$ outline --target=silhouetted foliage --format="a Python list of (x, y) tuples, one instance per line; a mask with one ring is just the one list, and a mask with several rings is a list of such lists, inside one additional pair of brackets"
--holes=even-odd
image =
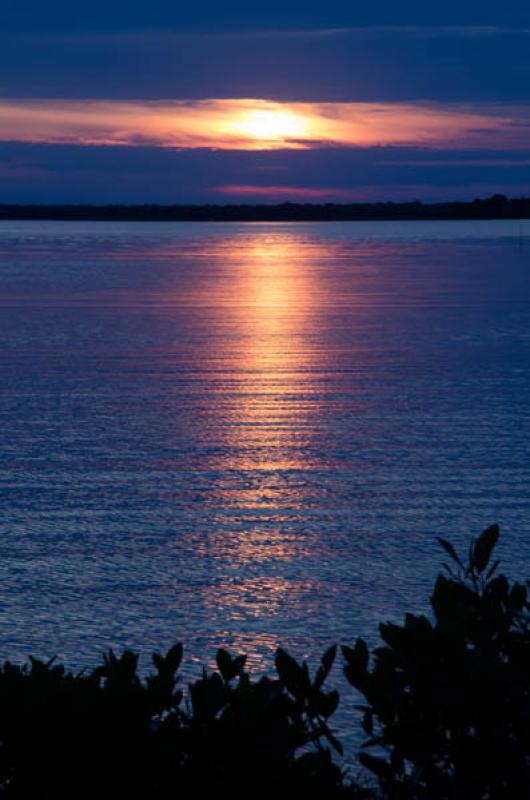
[(138, 656), (126, 650), (120, 658), (111, 652), (104, 656), (103, 664), (88, 674), (71, 675), (55, 663), (30, 659), (30, 664), (20, 667), (6, 662), (0, 672), (0, 795), (10, 798), (89, 798), (138, 796), (152, 799), (175, 795), (191, 797), (204, 792), (235, 798), (249, 796), (260, 798), (287, 797), (299, 791), (315, 791), (332, 799), (344, 792), (342, 770), (333, 762), (327, 742), (341, 751), (326, 723), (338, 704), (338, 693), (324, 690), (324, 683), (335, 656), (335, 647), (328, 651), (313, 679), (305, 662), (301, 665), (280, 649), (276, 657), (278, 677), (253, 680), (245, 670), (245, 656), (233, 656), (221, 648), (217, 654), (218, 671), (208, 672), (190, 686), (185, 701), (176, 679), (183, 653), (179, 643), (165, 655), (153, 654), (154, 673), (142, 681), (137, 672)]
[(498, 562), (490, 563), (498, 537), (498, 526), (491, 526), (473, 543), (465, 560), (447, 540), (439, 540), (452, 562), (437, 580), (432, 600), (434, 620), (408, 614), (403, 625), (383, 624), (380, 629), (384, 645), (371, 652), (361, 638), (353, 648), (343, 647), (346, 678), (365, 697), (355, 714), (367, 734), (359, 759), (377, 781), (372, 789), (355, 785), (341, 766), (342, 748), (329, 723), (339, 704), (339, 694), (325, 686), (336, 658), (336, 646), (326, 650), (315, 673), (280, 648), (275, 657), (276, 675), (253, 678), (246, 669), (246, 657), (218, 649), (215, 670), (208, 671), (183, 691), (178, 674), (183, 656), (182, 644), (152, 656), (154, 671), (144, 678), (138, 673), (138, 656), (127, 650), (120, 657), (110, 651), (95, 670), (74, 675), (55, 663), (32, 659), (23, 667), (6, 662), (0, 669), (0, 798), (53, 800), (140, 797), (145, 798), (194, 797), (204, 793), (217, 797), (273, 799), (301, 797), (407, 800), (519, 800), (530, 796), (530, 659), (529, 608), (525, 587), (497, 574)]
[(361, 763), (375, 774), (385, 797), (413, 799), (512, 800), (530, 797), (530, 656), (529, 609), (526, 587), (495, 574), (500, 562), (489, 563), (500, 533), (494, 524), (471, 545), (467, 560), (461, 558), (447, 540), (439, 540), (453, 562), (437, 580), (431, 602), (434, 613), (434, 623), (423, 616), (407, 615), (404, 625), (382, 624), (379, 629), (385, 645), (375, 650), (373, 666), (370, 670), (368, 647), (359, 639), (353, 649), (344, 646), (346, 678), (364, 695), (363, 726), (369, 737), (360, 756)]

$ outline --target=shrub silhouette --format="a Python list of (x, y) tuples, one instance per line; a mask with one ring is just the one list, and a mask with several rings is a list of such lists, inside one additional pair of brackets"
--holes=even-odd
[(407, 615), (404, 625), (382, 624), (379, 629), (385, 645), (374, 651), (374, 666), (370, 670), (368, 647), (359, 639), (354, 648), (343, 647), (346, 677), (367, 699), (362, 709), (364, 730), (370, 737), (363, 748), (380, 754), (361, 753), (360, 760), (377, 777), (384, 795), (392, 798), (486, 800), (515, 800), (530, 797), (530, 661), (529, 610), (525, 586), (495, 575), (499, 562), (489, 563), (500, 533), (496, 525), (488, 528), (471, 547), (465, 564), (448, 541), (439, 540), (452, 561), (447, 577), (439, 574), (432, 598), (434, 623), (423, 616)]
[(355, 785), (340, 766), (342, 750), (330, 724), (339, 702), (338, 692), (326, 688), (336, 656), (336, 646), (326, 651), (315, 674), (280, 648), (275, 655), (275, 676), (254, 678), (246, 669), (246, 657), (218, 649), (216, 670), (206, 671), (185, 691), (178, 686), (183, 649), (179, 643), (165, 655), (153, 654), (153, 672), (145, 678), (138, 674), (138, 656), (127, 650), (120, 657), (110, 651), (95, 670), (74, 675), (55, 663), (33, 659), (21, 666), (5, 662), (0, 669), (0, 795), (10, 800), (51, 800), (140, 797), (144, 798), (193, 797), (202, 793), (223, 797), (265, 800), (298, 797), (410, 800), (520, 800), (530, 798), (530, 648), (528, 604), (525, 587), (496, 574), (499, 562), (489, 563), (498, 538), (498, 527), (490, 527), (472, 544), (466, 564), (447, 541), (439, 540), (451, 559), (447, 577), (439, 575), (432, 599), (434, 620), (408, 614), (403, 625), (381, 624), (383, 646), (375, 649), (371, 659), (367, 644), (360, 639), (353, 648), (343, 647), (347, 680), (365, 697), (360, 713), (354, 712), (368, 736), (359, 758), (377, 781), (373, 789)]
[(220, 796), (266, 798), (291, 796), (298, 791), (313, 792), (332, 798), (344, 790), (342, 770), (333, 762), (328, 741), (338, 752), (341, 748), (326, 724), (338, 704), (338, 693), (325, 691), (324, 684), (335, 657), (335, 647), (327, 651), (313, 679), (305, 662), (301, 666), (281, 649), (276, 654), (277, 677), (253, 680), (245, 670), (245, 656), (233, 656), (221, 648), (217, 654), (217, 670), (204, 675), (189, 687), (187, 700), (176, 686), (183, 650), (179, 643), (164, 656), (153, 654), (155, 673), (142, 681), (138, 674), (138, 656), (126, 650), (120, 658), (110, 651), (102, 665), (86, 676), (67, 674), (63, 667), (33, 659), (22, 668), (6, 662), (0, 672), (0, 793), (7, 798), (81, 798), (194, 796), (199, 792), (214, 792)]

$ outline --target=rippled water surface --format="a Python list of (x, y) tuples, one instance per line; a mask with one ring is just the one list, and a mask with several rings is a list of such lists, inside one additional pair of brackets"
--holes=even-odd
[(443, 534), (462, 544), (494, 520), (503, 523), (502, 559), (516, 575), (526, 575), (530, 556), (530, 360), (530, 240), (519, 236), (519, 223), (221, 224), (0, 223), (0, 502), (0, 612), (3, 657), (58, 654), (72, 665), (92, 662), (96, 653), (110, 646), (165, 647), (182, 637), (197, 660), (208, 659), (218, 643), (251, 651), (260, 666), (280, 642), (299, 655), (316, 652), (331, 641), (375, 634), (377, 621), (424, 609), (440, 555), (434, 537)]

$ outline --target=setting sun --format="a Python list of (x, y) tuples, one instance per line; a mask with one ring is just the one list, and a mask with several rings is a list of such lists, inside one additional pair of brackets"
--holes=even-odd
[(301, 116), (292, 113), (269, 110), (256, 110), (245, 113), (241, 120), (237, 124), (237, 131), (245, 135), (259, 140), (273, 142), (307, 137), (307, 121)]

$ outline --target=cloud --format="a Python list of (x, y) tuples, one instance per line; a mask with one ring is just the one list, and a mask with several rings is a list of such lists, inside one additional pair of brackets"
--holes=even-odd
[(339, 200), (352, 202), (359, 197), (359, 190), (340, 187), (316, 187), (281, 185), (246, 185), (236, 184), (234, 185), (225, 185), (211, 188), (214, 193), (234, 198), (257, 199), (278, 201), (283, 200), (320, 202), (325, 201), (335, 201)]
[(502, 183), (469, 183), (464, 186), (457, 185), (450, 188), (442, 187), (433, 182), (422, 183), (390, 183), (382, 187), (368, 184), (360, 184), (350, 189), (339, 187), (331, 187), (317, 190), (305, 187), (269, 186), (235, 186), (217, 187), (214, 191), (225, 196), (232, 203), (265, 203), (272, 204), (284, 202), (321, 203), (327, 202), (348, 203), (364, 203), (419, 201), (432, 202), (447, 200), (472, 200), (478, 197), (489, 197), (499, 191), (511, 197), (529, 196), (529, 184), (524, 189), (518, 184)]
[(3, 0), (0, 9), (0, 23), (9, 30), (92, 30), (101, 31), (123, 28), (129, 29), (170, 27), (180, 30), (248, 30), (297, 27), (314, 29), (373, 25), (474, 26), (517, 26), (530, 23), (528, 5), (521, 0), (511, 0), (500, 4), (494, 0), (446, 0), (442, 3), (427, 3), (423, 0), (376, 0), (370, 3), (353, 3), (349, 0), (332, 0), (322, 3), (311, 0), (270, 0), (266, 3), (249, 3), (244, 0), (197, 0), (193, 3), (177, 3), (166, 0), (101, 0), (73, 3), (69, 0), (48, 0), (47, 4), (39, 0)]
[(25, 41), (34, 45), (45, 42), (53, 46), (68, 44), (77, 46), (84, 45), (109, 44), (113, 46), (151, 43), (159, 46), (163, 43), (175, 45), (192, 42), (199, 44), (210, 41), (224, 40), (232, 43), (242, 40), (254, 42), (259, 41), (274, 42), (278, 40), (305, 40), (349, 38), (353, 39), (380, 38), (461, 38), (519, 36), (525, 37), (530, 35), (530, 28), (522, 27), (505, 27), (490, 25), (454, 25), (438, 26), (416, 25), (398, 25), (375, 25), (323, 28), (276, 28), (237, 30), (177, 30), (169, 28), (95, 31), (46, 33), (34, 32), (24, 35)]
[(177, 149), (262, 150), (290, 149), (294, 150), (330, 147), (420, 146), (433, 149), (476, 148), (501, 149), (522, 148), (527, 144), (530, 132), (530, 106), (474, 105), (402, 103), (281, 103), (258, 99), (216, 99), (212, 100), (151, 102), (34, 100), (0, 100), (0, 140), (39, 143), (137, 147), (148, 146)]
[[(451, 167), (460, 169), (463, 167), (472, 167), (481, 169), (485, 167), (498, 167), (518, 169), (522, 167), (530, 167), (530, 158), (518, 158), (514, 156), (513, 157), (495, 158), (467, 158), (469, 157), (434, 159), (416, 159), (404, 160), (400, 162), (400, 167), (441, 168), (445, 169)], [(395, 166), (395, 161), (388, 161), (382, 160), (379, 162), (381, 166)]]
[[(90, 146), (0, 143), (1, 202), (177, 203), (305, 201), (309, 202), (412, 199), (431, 200), (488, 196), (498, 191), (513, 196), (530, 195), (530, 169), (526, 166), (515, 168), (502, 162), (515, 158), (528, 163), (530, 151), (441, 151), (422, 148), (322, 148), (290, 150), (241, 151), (197, 149), (179, 150), (157, 147)], [(428, 163), (445, 159), (462, 164), (444, 168)], [(473, 162), (478, 159), (497, 162), (477, 168)], [(240, 195), (234, 187), (243, 187)], [(233, 187), (228, 191), (220, 191), (224, 187)]]
[(54, 32), (28, 29), (12, 33), (0, 24), (0, 94), (6, 97), (96, 99), (103, 97), (126, 100), (134, 98), (160, 100), (169, 97), (194, 98), (265, 97), (279, 101), (390, 102), (428, 99), (459, 102), (481, 101), (528, 102), (530, 63), (528, 56), (529, 28), (492, 26), (488, 25), (452, 26), (398, 25), (302, 29), (285, 28), (240, 30), (214, 27), (208, 31), (150, 28), (94, 30), (89, 27), (74, 32), (57, 28)]

